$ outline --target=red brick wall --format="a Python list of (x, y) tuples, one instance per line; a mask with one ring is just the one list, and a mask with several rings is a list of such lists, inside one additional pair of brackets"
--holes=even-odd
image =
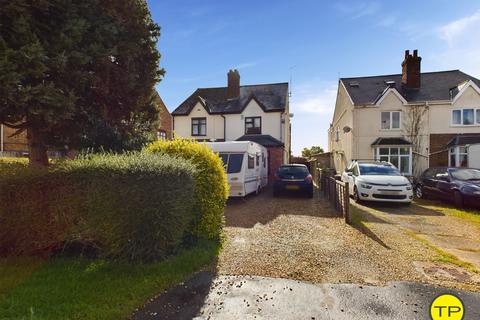
[(284, 148), (282, 147), (267, 147), (268, 152), (269, 156), (269, 183), (273, 182), (274, 181), (274, 177), (277, 170), (283, 163), (283, 154)]
[(158, 96), (157, 101), (157, 103), (160, 109), (160, 113), (159, 118), (160, 116), (160, 122), (159, 131), (162, 130), (166, 132), (167, 134), (167, 139), (171, 139), (173, 138), (172, 131), (172, 116), (169, 112), (160, 96)]
[[(430, 134), (430, 158), (429, 165), (430, 167), (441, 166), (448, 166), (448, 152), (447, 145), (453, 138), (463, 134)], [(480, 136), (480, 132), (479, 134), (464, 134), (470, 136)]]

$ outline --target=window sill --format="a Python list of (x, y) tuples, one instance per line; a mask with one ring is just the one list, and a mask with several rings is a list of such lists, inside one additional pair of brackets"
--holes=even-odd
[(399, 128), (397, 129), (379, 129), (379, 131), (384, 132), (400, 132), (403, 130)]

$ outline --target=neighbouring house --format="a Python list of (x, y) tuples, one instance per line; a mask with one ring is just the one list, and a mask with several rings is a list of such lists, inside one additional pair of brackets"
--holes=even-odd
[[(22, 132), (19, 134), (15, 134), (16, 130), (0, 123), (0, 156), (15, 157), (28, 156), (28, 150), (27, 131)], [(157, 133), (157, 139), (173, 139), (172, 124), (172, 117), (158, 93), (156, 93), (156, 102), (159, 108), (159, 115), (160, 119), (159, 126)], [(49, 156), (54, 157), (60, 157), (65, 155), (65, 152), (53, 151), (49, 151)]]
[(288, 83), (282, 83), (251, 85), (240, 85), (240, 75), (238, 70), (230, 70), (227, 75), (228, 83), (227, 87), (207, 88), (199, 88), (172, 112), (175, 136), (205, 141), (252, 141), (260, 144), (268, 149), (269, 157), (269, 176), (271, 180), (277, 168), (282, 164), (289, 162), (291, 134), (290, 123)]
[(400, 74), (347, 78), (340, 78), (333, 120), (328, 131), (329, 139), (329, 151), (332, 152), (334, 165), (337, 171), (342, 172), (352, 159), (372, 159), (389, 161), (395, 165), (406, 175), (417, 175), (430, 166), (466, 166), (480, 168), (480, 80), (458, 70), (421, 73), (421, 58), (415, 49), (411, 55), (407, 49)]
[(173, 132), (172, 130), (173, 120), (172, 116), (165, 105), (163, 101), (158, 93), (156, 93), (156, 102), (159, 108), (159, 113), (160, 111), (159, 118), (160, 118), (159, 127), (157, 133), (157, 138), (160, 139), (167, 139), (169, 140), (173, 138)]

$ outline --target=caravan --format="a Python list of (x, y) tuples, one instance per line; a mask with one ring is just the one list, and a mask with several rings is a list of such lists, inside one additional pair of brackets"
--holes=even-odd
[(243, 197), (251, 193), (257, 193), (268, 184), (268, 153), (266, 148), (254, 142), (248, 141), (234, 141), (230, 142), (218, 142), (206, 143), (207, 146), (220, 156), (225, 165), (228, 178), (228, 183), (230, 187), (230, 197)]

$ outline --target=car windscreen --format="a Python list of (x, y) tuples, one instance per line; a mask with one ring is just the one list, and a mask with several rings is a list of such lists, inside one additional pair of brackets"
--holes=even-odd
[(278, 169), (278, 176), (283, 177), (288, 176), (292, 176), (296, 178), (305, 178), (309, 173), (308, 169), (306, 167), (300, 166), (283, 166)]
[(474, 169), (451, 169), (450, 172), (453, 178), (459, 180), (465, 181), (474, 180), (480, 180), (480, 170)]
[(375, 175), (396, 176), (400, 176), (401, 174), (398, 169), (390, 165), (372, 164), (359, 164), (360, 171), (360, 175)]
[(219, 155), (223, 162), (226, 167), (226, 170), (227, 174), (232, 173), (238, 173), (241, 171), (243, 160), (244, 155), (242, 154), (236, 154), (220, 153)]

